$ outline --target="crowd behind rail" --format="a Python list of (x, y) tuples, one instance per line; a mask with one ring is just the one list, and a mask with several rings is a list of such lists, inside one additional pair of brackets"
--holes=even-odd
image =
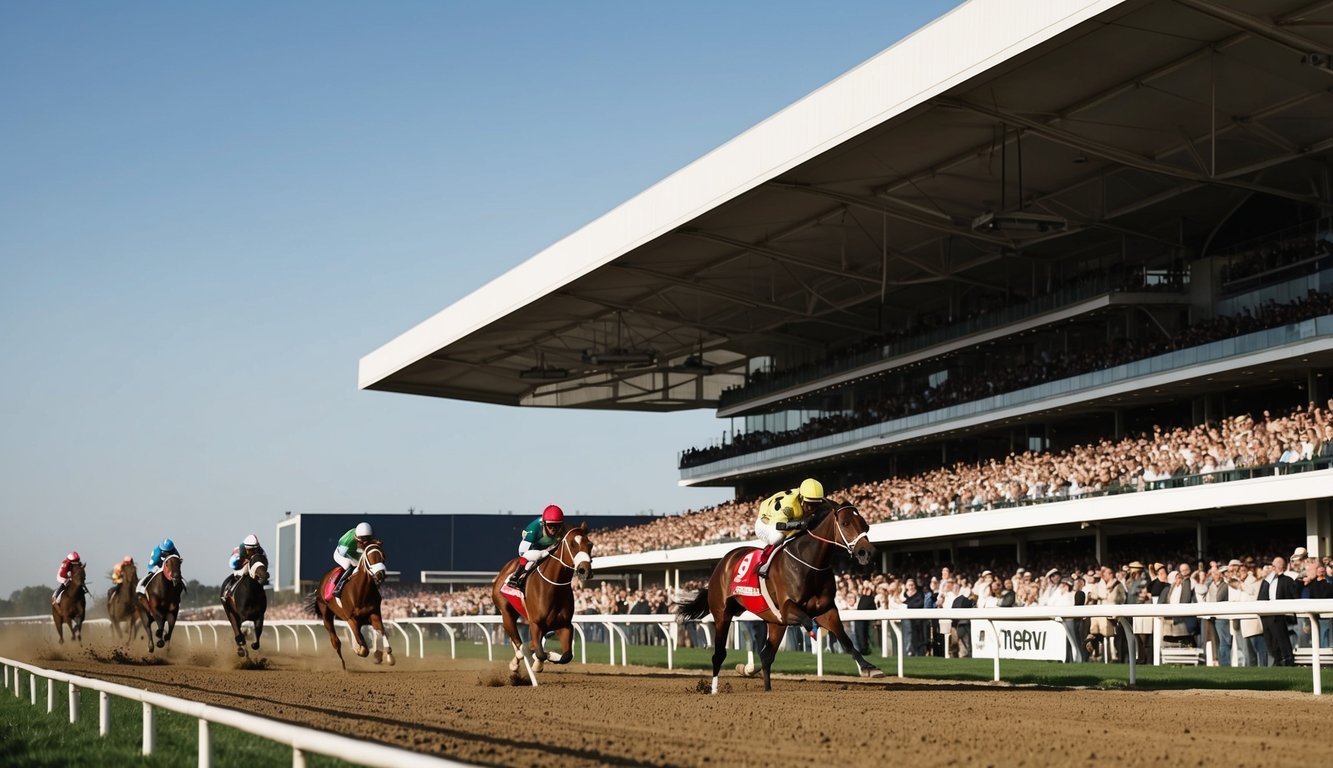
[[(1281, 598), (1333, 598), (1333, 556), (1314, 557), (1298, 546), (1287, 557), (1270, 554), (1287, 550), (1280, 542), (1266, 542), (1228, 559), (1193, 561), (1179, 552), (1141, 560), (1122, 552), (1110, 563), (1052, 559), (1035, 566), (969, 563), (929, 566), (905, 562), (891, 573), (841, 573), (836, 580), (836, 604), (841, 609), (1008, 608), (1030, 606), (1242, 602), (1258, 600), (1265, 580), (1275, 585), (1280, 573), (1291, 579), (1292, 590)], [(1321, 620), (1317, 630), (1306, 619), (1292, 619), (1275, 629), (1257, 617), (1239, 619), (1166, 619), (1161, 634), (1168, 645), (1200, 649), (1211, 643), (1215, 665), (1231, 666), (1235, 646), (1237, 663), (1244, 666), (1292, 665), (1292, 649), (1309, 647), (1316, 630), (1323, 648), (1333, 647), (1329, 618)], [(654, 583), (639, 589), (607, 580), (576, 589), (576, 611), (581, 615), (660, 615), (669, 613), (674, 602), (704, 585), (701, 581), (686, 582), (679, 593)], [(386, 619), (494, 615), (489, 585), (448, 592), (424, 587), (406, 588), (386, 585), (383, 611)], [(1115, 621), (1092, 618), (1066, 621), (1068, 630), (1081, 644), (1066, 660), (1124, 662), (1133, 654), (1138, 663), (1151, 663), (1152, 618), (1133, 619), (1133, 636), (1127, 636)], [(909, 656), (970, 656), (969, 623), (929, 618), (904, 622), (904, 652)], [(880, 648), (881, 639), (872, 622), (852, 621), (850, 637), (864, 655), (879, 649), (896, 656), (898, 648)], [(623, 628), (633, 644), (661, 644), (665, 639), (658, 629), (630, 623)], [(695, 624), (674, 628), (683, 647), (705, 647), (705, 633)], [(269, 619), (307, 619), (308, 615), (299, 603), (270, 607)], [(785, 641), (790, 648), (808, 649), (808, 638), (794, 627)], [(605, 630), (596, 625), (586, 625), (588, 642), (605, 641)], [(1275, 649), (1274, 630), (1287, 632), (1287, 645)]]
[(1312, 290), (1304, 298), (1288, 303), (1268, 302), (1234, 316), (1222, 316), (1198, 322), (1169, 337), (1121, 340), (1110, 346), (1059, 351), (1041, 351), (1029, 360), (991, 366), (969, 373), (956, 372), (940, 383), (898, 393), (882, 393), (877, 397), (861, 398), (853, 410), (812, 418), (795, 429), (779, 432), (762, 430), (739, 434), (723, 445), (684, 450), (679, 467), (686, 468), (783, 445), (787, 445), (1008, 392), (1219, 340), (1238, 336), (1333, 313), (1333, 295)]

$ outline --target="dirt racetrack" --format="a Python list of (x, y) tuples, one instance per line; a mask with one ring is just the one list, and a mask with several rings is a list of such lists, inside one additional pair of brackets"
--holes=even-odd
[(82, 649), (45, 647), (25, 651), (12, 642), (0, 642), (0, 654), (59, 669), (483, 765), (558, 766), (960, 765), (1207, 765), (1297, 759), (1326, 753), (1324, 727), (1333, 717), (1333, 698), (1297, 693), (1187, 691), (1156, 692), (1047, 689), (924, 681), (778, 678), (767, 695), (758, 681), (728, 674), (722, 695), (700, 693), (704, 673), (575, 664), (544, 672), (539, 688), (513, 686), (503, 662), (400, 659), (396, 668), (376, 667), (354, 657), (343, 674), (331, 653), (318, 657), (271, 655), (265, 668), (241, 669), (234, 656), (176, 647), (163, 663), (144, 664), (142, 655), (124, 656), (92, 644)]

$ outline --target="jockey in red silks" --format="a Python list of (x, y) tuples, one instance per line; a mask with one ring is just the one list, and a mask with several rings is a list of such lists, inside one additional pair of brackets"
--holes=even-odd
[(557, 505), (548, 505), (540, 516), (524, 528), (518, 548), (518, 554), (524, 561), (510, 576), (506, 583), (512, 587), (521, 589), (529, 572), (541, 562), (559, 542), (564, 531), (565, 523), (563, 512)]
[(767, 576), (771, 555), (776, 547), (786, 538), (804, 527), (806, 516), (820, 506), (824, 500), (824, 490), (822, 484), (811, 478), (806, 478), (797, 488), (777, 493), (761, 503), (755, 525), (756, 534), (766, 545), (760, 557), (761, 561), (757, 574), (762, 578)]
[(58, 584), (52, 598), (55, 603), (59, 601), (69, 581), (69, 572), (72, 565), (77, 563), (83, 564), (77, 551), (71, 551), (64, 559), (59, 567), (57, 572)]

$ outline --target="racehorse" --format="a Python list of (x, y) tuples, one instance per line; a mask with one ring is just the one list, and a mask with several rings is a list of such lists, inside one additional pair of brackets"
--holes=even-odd
[(72, 562), (69, 567), (67, 583), (58, 601), (52, 599), (52, 615), (58, 634), (60, 644), (64, 642), (63, 633), (64, 625), (69, 624), (72, 640), (81, 642), (81, 628), (84, 621), (86, 605), (85, 598), (85, 565), (81, 562)]
[(245, 656), (245, 637), (241, 628), (244, 621), (252, 621), (255, 637), (251, 647), (254, 651), (259, 649), (267, 603), (264, 587), (269, 581), (267, 556), (261, 552), (251, 557), (229, 593), (221, 598), (222, 607), (233, 629), (237, 656)]
[[(854, 659), (862, 677), (881, 677), (884, 673), (864, 659), (846, 633), (834, 603), (835, 582), (830, 564), (836, 552), (847, 551), (860, 565), (866, 565), (876, 551), (868, 539), (868, 524), (853, 505), (827, 505), (811, 517), (805, 532), (794, 535), (773, 555), (768, 575), (756, 589), (740, 592), (734, 589), (757, 562), (756, 548), (743, 547), (732, 550), (716, 566), (707, 585), (697, 596), (679, 607), (678, 614), (685, 619), (699, 619), (711, 613), (715, 628), (711, 693), (717, 694), (719, 670), (725, 658), (728, 631), (735, 616), (749, 609), (767, 623), (767, 639), (760, 653), (764, 690), (771, 690), (771, 667), (787, 625), (799, 624), (815, 638), (815, 623), (829, 632)], [(747, 607), (738, 595), (746, 596)], [(747, 675), (743, 664), (738, 670)]]
[(128, 626), (124, 636), (133, 641), (141, 618), (135, 599), (135, 587), (138, 581), (137, 568), (133, 562), (127, 562), (121, 566), (122, 581), (117, 588), (113, 587), (107, 597), (107, 611), (113, 633), (118, 639), (122, 637), (121, 623), (125, 622)]
[(150, 654), (154, 652), (154, 637), (156, 637), (156, 647), (161, 648), (170, 642), (179, 609), (181, 596), (186, 589), (181, 570), (181, 556), (173, 552), (163, 559), (160, 570), (150, 576), (143, 592), (136, 592), (142, 622), (149, 639), (148, 649)]
[[(325, 574), (307, 606), (323, 623), (345, 672), (346, 666), (334, 625), (335, 618), (344, 620), (350, 627), (356, 655), (365, 657), (370, 653), (362, 635), (362, 627), (368, 622), (373, 629), (374, 659), (375, 664), (385, 662), (392, 667), (395, 663), (388, 637), (384, 631), (381, 614), (381, 596), (378, 585), (385, 579), (387, 572), (382, 541), (372, 540), (363, 547), (358, 563), (339, 595), (331, 595), (331, 582), (340, 574), (340, 569), (335, 567)], [(384, 651), (378, 648), (382, 642)]]
[[(589, 537), (587, 523), (565, 532), (551, 554), (540, 562), (528, 576), (522, 597), (514, 597), (524, 605), (529, 626), (529, 650), (534, 658), (533, 671), (540, 672), (546, 658), (557, 664), (565, 664), (572, 660), (572, 618), (574, 614), (573, 578), (576, 574), (584, 581), (592, 576), (592, 543)], [(516, 672), (524, 655), (518, 625), (519, 611), (503, 593), (508, 576), (525, 561), (516, 557), (500, 569), (492, 583), (492, 600), (502, 617), (504, 629), (514, 648), (515, 654), (509, 665), (510, 670)], [(554, 631), (562, 647), (558, 654), (548, 654), (542, 644), (545, 633)]]

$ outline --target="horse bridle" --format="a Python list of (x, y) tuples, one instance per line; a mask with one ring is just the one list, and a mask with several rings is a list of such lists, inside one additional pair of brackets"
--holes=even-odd
[[(581, 552), (575, 553), (572, 547), (569, 543), (569, 534), (573, 533), (573, 529), (561, 537), (561, 547), (554, 553), (551, 556), (564, 567), (576, 571), (579, 554), (587, 554)], [(571, 585), (574, 577), (571, 575), (570, 581), (558, 582), (553, 580), (541, 573), (540, 568), (535, 568), (537, 574), (545, 581), (554, 586), (562, 586)], [(566, 562), (559, 552), (568, 551), (573, 562)], [(591, 562), (591, 556), (588, 554), (589, 562)]]
[[(845, 509), (856, 511), (853, 505), (843, 505), (835, 510), (833, 514), (836, 529), (842, 545), (850, 556), (856, 545), (863, 538), (868, 538), (868, 531), (863, 531), (849, 541), (836, 515)], [(785, 550), (788, 556), (810, 569), (814, 571), (823, 571), (831, 569), (831, 565), (821, 568), (815, 567), (796, 556), (789, 548)], [(805, 530), (811, 537), (828, 544), (837, 546), (838, 542), (820, 536), (811, 529)]]
[(369, 562), (368, 555), (372, 550), (377, 551), (383, 556), (382, 548), (379, 543), (373, 543), (367, 545), (362, 551), (359, 559), (357, 568), (365, 570), (373, 579), (378, 573), (387, 571), (387, 566), (382, 560), (378, 563), (372, 564)]

